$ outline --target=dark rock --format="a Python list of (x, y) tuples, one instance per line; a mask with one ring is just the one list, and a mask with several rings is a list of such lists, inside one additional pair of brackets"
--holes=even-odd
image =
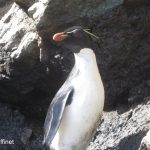
[(67, 1), (53, 0), (47, 0), (41, 1), (39, 0), (39, 1), (29, 8), (28, 12), (34, 19), (36, 23), (38, 31), (40, 32), (40, 35), (45, 36), (49, 34), (52, 34), (57, 31), (57, 32), (62, 30), (68, 26), (73, 25), (71, 24), (77, 25), (81, 24), (86, 26), (89, 22), (91, 18), (95, 18), (98, 17), (105, 12), (117, 6), (123, 2), (123, 0), (115, 0), (117, 1), (109, 0), (105, 0), (95, 1), (87, 0), (83, 2), (82, 0)]
[[(13, 4), (12, 7), (6, 15), (1, 19), (0, 26), (0, 53), (1, 57), (0, 66), (0, 90), (0, 99), (4, 101), (14, 102), (21, 101), (21, 97), (19, 98), (18, 96), (24, 95), (30, 92), (34, 89), (33, 84), (34, 83), (39, 79), (37, 76), (32, 77), (36, 71), (37, 73), (37, 66), (40, 66), (40, 60), (39, 62), (40, 52), (40, 48), (38, 47), (38, 43), (40, 39), (37, 33), (35, 25), (32, 19), (28, 17), (26, 13), (16, 4)], [(32, 71), (32, 75), (28, 72)]]
[(0, 0), (0, 7), (4, 7), (2, 6), (6, 7), (4, 6), (8, 5), (14, 1), (12, 0), (6, 0), (8, 1), (4, 0)]
[(42, 144), (43, 138), (43, 136), (40, 136), (34, 140), (33, 141), (31, 144), (31, 149), (36, 150), (46, 150)]
[(0, 8), (0, 20), (4, 15), (11, 7), (11, 2), (9, 3), (5, 6), (1, 5)]
[(149, 88), (146, 83), (149, 79), (150, 59), (149, 46), (150, 48), (150, 33), (150, 22), (149, 18), (150, 14), (149, 12), (150, 6), (143, 6), (133, 9), (128, 8), (121, 6), (105, 14), (98, 20), (93, 24), (93, 32), (100, 37), (99, 45), (99, 49), (95, 51), (101, 74), (104, 83), (106, 95), (106, 100), (105, 107), (110, 105), (112, 106), (119, 102), (120, 103), (127, 103), (129, 98), (133, 96), (140, 95), (136, 92), (133, 93), (135, 94), (131, 94), (134, 89), (140, 85), (139, 89), (141, 92), (141, 96), (149, 96)]
[(138, 6), (146, 5), (150, 5), (150, 1), (148, 0), (124, 0), (124, 4), (127, 6), (137, 7)]
[(36, 0), (13, 0), (22, 7), (26, 9), (27, 9), (36, 2), (34, 1)]
[(21, 141), (23, 144), (27, 144), (27, 141), (28, 143), (30, 136), (31, 138), (32, 132), (32, 130), (27, 128), (25, 129), (24, 129), (22, 134), (21, 137)]
[(142, 103), (144, 104), (139, 104), (138, 106), (134, 105), (132, 108), (128, 108), (128, 110), (124, 109), (124, 112), (120, 114), (116, 112), (121, 110), (122, 111), (123, 106), (121, 106), (117, 107), (117, 111), (108, 112), (104, 112), (102, 120), (103, 120), (98, 129), (96, 134), (95, 139), (90, 145), (88, 150), (94, 149), (107, 150), (133, 150), (137, 150), (140, 146), (141, 141), (144, 136), (145, 136), (147, 131), (149, 130), (150, 122), (150, 121), (148, 121), (150, 116), (149, 112), (150, 106), (149, 100)]
[(140, 84), (130, 89), (128, 99), (128, 101), (130, 104), (136, 102), (142, 102), (144, 98), (149, 96), (150, 90), (150, 88), (148, 84), (149, 83), (149, 79), (148, 81), (144, 81)]
[(150, 89), (150, 80), (147, 81), (147, 85)]
[[(39, 122), (38, 125), (38, 130), (41, 132), (35, 132), (34, 128), (31, 128), (32, 124), (28, 122), (27, 124), (27, 121), (23, 115), (18, 111), (20, 110), (13, 110), (10, 105), (2, 104), (0, 102), (0, 149), (3, 150), (23, 150), (29, 148), (27, 149), (38, 150), (44, 150), (44, 148), (42, 144), (42, 137), (43, 139), (42, 132), (42, 126), (39, 126)], [(7, 142), (6, 141), (6, 140), (9, 141), (9, 144), (2, 144), (3, 141)], [(31, 132), (34, 136), (32, 138), (31, 134)], [(36, 144), (34, 144), (35, 142), (36, 140)]]
[(129, 97), (128, 100), (129, 103), (132, 104), (136, 102), (138, 103), (142, 101), (143, 100), (143, 96), (139, 95), (137, 95), (135, 96)]

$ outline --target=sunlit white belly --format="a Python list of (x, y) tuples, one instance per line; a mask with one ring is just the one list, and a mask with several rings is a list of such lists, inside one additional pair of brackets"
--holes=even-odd
[(98, 70), (96, 70), (96, 72), (91, 73), (89, 69), (83, 73), (79, 73), (77, 77), (73, 79), (71, 83), (74, 88), (74, 91), (72, 103), (66, 107), (63, 116), (59, 129), (56, 134), (56, 135), (53, 140), (51, 146), (52, 147), (56, 150), (85, 150), (87, 147), (91, 139), (100, 119), (100, 116), (102, 112), (104, 103), (104, 90), (103, 86)]

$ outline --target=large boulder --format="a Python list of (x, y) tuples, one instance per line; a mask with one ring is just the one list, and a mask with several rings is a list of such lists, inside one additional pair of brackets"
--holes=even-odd
[(139, 6), (136, 8), (128, 8), (125, 6), (121, 6), (108, 13), (104, 14), (100, 19), (96, 21), (93, 28), (93, 32), (100, 37), (99, 45), (99, 49), (94, 52), (96, 53), (100, 71), (104, 82), (106, 97), (106, 103), (105, 108), (109, 105), (114, 106), (111, 104), (124, 103), (129, 103), (130, 99), (135, 99), (135, 101), (140, 98), (141, 102), (144, 97), (150, 96), (150, 88), (149, 83), (150, 71), (149, 73), (150, 67), (150, 54), (149, 49), (150, 45), (149, 40), (150, 42), (150, 15), (149, 8), (150, 10), (150, 5), (145, 6)]
[(8, 13), (6, 12), (11, 8), (12, 2), (13, 4), (12, 0), (6, 0), (8, 1), (4, 0), (0, 0), (0, 19), (6, 14), (4, 13)]
[(35, 3), (35, 0), (12, 0), (15, 2), (25, 9), (26, 10), (32, 5)]
[(25, 112), (31, 116), (31, 114), (38, 116), (39, 115), (45, 114), (44, 108), (47, 108), (55, 93), (58, 88), (62, 82), (62, 74), (61, 76), (62, 67), (60, 63), (61, 59), (60, 57), (54, 57), (55, 53), (59, 50), (52, 46), (49, 41), (43, 41), (37, 32), (36, 25), (33, 19), (28, 16), (24, 10), (18, 4), (14, 3), (11, 8), (0, 21), (0, 101), (9, 103), (21, 106)]
[[(40, 49), (38, 46), (40, 39), (36, 30), (35, 24), (33, 20), (27, 16), (27, 15), (18, 5), (14, 3), (11, 8), (8, 12), (0, 21), (0, 83), (1, 81), (0, 88), (0, 99), (4, 101), (6, 100), (11, 101), (17, 101), (22, 99), (16, 96), (27, 94), (34, 89), (33, 84), (34, 82), (35, 84), (38, 79), (37, 74), (34, 76), (36, 65), (38, 65), (40, 61), (39, 62), (40, 53)], [(32, 73), (29, 72), (31, 71)]]
[[(102, 119), (102, 122), (98, 129), (94, 139), (91, 143), (88, 149), (89, 150), (139, 150), (137, 149), (144, 150), (149, 150), (144, 148), (149, 147), (149, 141), (148, 143), (149, 138), (149, 134), (145, 137), (147, 131), (149, 130), (150, 126), (150, 122), (148, 121), (150, 117), (149, 111), (150, 107), (150, 97), (147, 97), (142, 104), (137, 105), (133, 105), (129, 107), (125, 106), (125, 105), (117, 107), (117, 110), (109, 112), (104, 112)], [(142, 146), (140, 146), (141, 141), (143, 142)], [(142, 147), (141, 149), (139, 148)]]
[(28, 11), (30, 16), (32, 16), (36, 23), (38, 30), (40, 33), (40, 35), (44, 35), (46, 37), (47, 34), (51, 34), (59, 30), (61, 30), (71, 25), (82, 25), (87, 26), (87, 23), (90, 23), (92, 18), (94, 18), (98, 17), (102, 14), (111, 9), (117, 6), (123, 2), (123, 0), (101, 0), (97, 1), (85, 0), (87, 1), (78, 0), (68, 1), (70, 0), (65, 1), (57, 0), (45, 0), (43, 1), (39, 0), (39, 1), (30, 7)]
[[(3, 104), (0, 103), (0, 130), (1, 140), (0, 149), (3, 150), (22, 150), (26, 149), (37, 150), (45, 150), (43, 145), (42, 144), (42, 138), (43, 140), (41, 126), (39, 128), (35, 133), (35, 128), (38, 126), (36, 121), (36, 119), (32, 118), (32, 122), (31, 124), (31, 121), (27, 123), (26, 120), (25, 116), (22, 114), (16, 109), (11, 109), (13, 108), (9, 105)], [(36, 122), (34, 125), (32, 123), (34, 122)], [(9, 144), (5, 144), (8, 143), (9, 141)]]
[(150, 3), (150, 1), (148, 0), (124, 0), (124, 4), (127, 6), (138, 7), (136, 6), (149, 5)]

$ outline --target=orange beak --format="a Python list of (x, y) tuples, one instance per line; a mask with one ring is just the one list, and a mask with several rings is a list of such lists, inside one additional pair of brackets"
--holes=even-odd
[(63, 41), (68, 35), (64, 32), (59, 32), (61, 33), (57, 33), (53, 35), (53, 40), (57, 42)]

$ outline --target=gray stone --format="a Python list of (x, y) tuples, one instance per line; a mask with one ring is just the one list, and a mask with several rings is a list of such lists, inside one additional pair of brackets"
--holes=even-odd
[[(150, 55), (149, 50), (150, 42), (149, 44), (150, 38), (150, 11), (149, 13), (150, 6), (147, 5), (132, 9), (122, 6), (116, 8), (112, 11), (103, 15), (96, 23), (93, 28), (93, 33), (97, 34), (100, 38), (99, 45), (99, 49), (95, 50), (97, 57), (97, 62), (98, 62), (102, 78), (104, 83), (106, 96), (105, 107), (107, 107), (112, 104), (116, 105), (118, 102), (123, 103), (127, 103), (128, 98), (137, 96), (144, 97), (148, 97), (150, 94), (150, 89), (147, 84), (150, 74), (149, 75), (150, 63), (149, 59)], [(145, 14), (147, 19), (144, 18)], [(142, 101), (143, 99), (139, 100)]]
[(7, 0), (0, 0), (0, 19), (4, 16), (11, 7), (12, 3), (12, 1), (11, 0), (5, 1)]
[(27, 141), (28, 143), (30, 136), (31, 138), (32, 132), (32, 130), (27, 128), (26, 127), (23, 131), (22, 135), (21, 136), (21, 140), (23, 144), (27, 144)]
[[(144, 103), (137, 105), (132, 106), (134, 107), (128, 108), (130, 107), (126, 108), (124, 107), (126, 106), (120, 105), (117, 107), (117, 111), (105, 112), (104, 112), (102, 120), (103, 120), (98, 129), (94, 140), (90, 145), (88, 149), (89, 150), (95, 150), (98, 146), (99, 148), (97, 149), (104, 150), (108, 149), (111, 150), (135, 150), (139, 149), (142, 138), (145, 136), (147, 130), (149, 130), (150, 124), (149, 120), (150, 116), (149, 110), (150, 106), (149, 100), (144, 102)], [(147, 141), (149, 138), (149, 136), (147, 136)], [(145, 149), (140, 149), (143, 150)]]
[(150, 1), (148, 0), (124, 0), (124, 3), (125, 5), (135, 7), (145, 5), (150, 5)]
[(24, 8), (27, 9), (28, 8), (35, 3), (35, 0), (15, 0), (13, 1), (18, 2), (16, 3), (20, 5)]
[[(30, 77), (34, 75), (33, 71), (27, 75), (25, 75), (30, 69), (32, 70), (40, 64), (40, 50), (39, 46), (40, 38), (37, 32), (35, 24), (32, 18), (29, 18), (27, 14), (20, 7), (18, 4), (14, 3), (11, 8), (0, 21), (0, 76), (0, 83), (1, 81), (0, 88), (0, 100), (12, 102), (16, 102), (21, 101), (19, 94), (24, 95), (28, 93), (34, 89), (33, 84), (37, 79), (38, 81), (38, 77)], [(28, 84), (26, 83), (29, 82)], [(6, 88), (7, 90), (4, 89)]]
[[(32, 64), (34, 64), (34, 61), (37, 59), (39, 59), (39, 56), (40, 52), (39, 54), (38, 42), (38, 38), (39, 38), (37, 33), (33, 32), (28, 32), (30, 33), (26, 33), (19, 44), (18, 48), (16, 49), (13, 48), (12, 50), (15, 50), (10, 54), (12, 55), (10, 55), (12, 59), (16, 60), (21, 59), (21, 58), (25, 60), (22, 61), (25, 61), (31, 65)], [(26, 56), (27, 58), (27, 54), (28, 56), (27, 60), (25, 59)], [(23, 57), (25, 58), (23, 58), (21, 57)], [(28, 59), (29, 58), (31, 59)]]
[(28, 17), (26, 13), (16, 4), (14, 3), (8, 13), (1, 19), (0, 24), (0, 44), (1, 52), (2, 52), (6, 53), (7, 57), (11, 56), (12, 59), (22, 59), (20, 58), (25, 57), (29, 60), (26, 60), (26, 62), (30, 61), (32, 59), (29, 59), (31, 56), (34, 61), (39, 58), (39, 53), (38, 42), (40, 39), (37, 33), (36, 29), (35, 24), (32, 19)]
[(7, 4), (8, 5), (14, 1), (12, 0), (6, 0), (8, 1), (4, 0), (0, 0), (0, 7), (4, 6), (4, 8)]
[[(30, 122), (26, 123), (26, 119), (23, 119), (26, 117), (18, 110), (13, 110), (11, 106), (12, 105), (1, 104), (0, 102), (0, 131), (1, 139), (8, 140), (13, 143), (14, 141), (14, 144), (0, 144), (0, 149), (3, 150), (22, 150), (26, 149), (31, 150), (45, 150), (42, 144), (43, 137), (42, 136), (42, 126), (36, 125), (34, 124), (35, 125), (31, 124), (35, 121), (32, 117), (32, 123)], [(34, 130), (32, 130), (34, 129), (38, 126), (38, 132)], [(33, 139), (29, 138), (32, 136), (33, 133), (34, 137)], [(19, 120), (24, 120), (23, 122)], [(32, 126), (33, 128), (30, 127)]]
[[(101, 0), (97, 1), (85, 0), (87, 1), (78, 0), (68, 1), (70, 0), (65, 1), (57, 0), (46, 0), (42, 1), (40, 0), (32, 6), (30, 7), (28, 11), (30, 16), (32, 16), (35, 21), (37, 25), (38, 30), (42, 35), (46, 33), (54, 33), (57, 29), (57, 31), (63, 29), (68, 25), (70, 24), (74, 24), (78, 25), (81, 24), (87, 26), (87, 23), (89, 23), (91, 18), (93, 19), (94, 18), (98, 17), (102, 14), (103, 14), (107, 11), (119, 5), (124, 1), (122, 0)], [(83, 22), (84, 20), (84, 24)]]

